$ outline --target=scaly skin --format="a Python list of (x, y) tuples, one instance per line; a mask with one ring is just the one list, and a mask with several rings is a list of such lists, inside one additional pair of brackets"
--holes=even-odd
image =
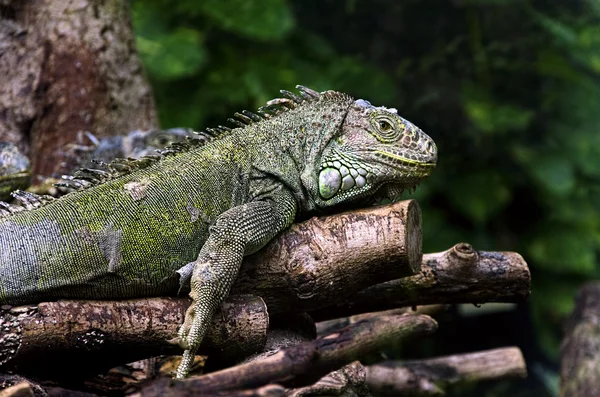
[[(115, 176), (97, 171), (84, 170), (66, 184), (77, 187), (92, 185), (54, 200), (31, 196), (20, 191), (15, 194), (26, 206), (39, 208), (21, 211), (5, 204), (5, 217), (0, 220), (0, 304), (20, 304), (60, 298), (126, 298), (176, 294), (181, 287), (190, 287), (193, 300), (179, 333), (180, 345), (186, 350), (176, 377), (185, 377), (215, 309), (227, 295), (237, 275), (243, 256), (256, 252), (298, 217), (326, 211), (339, 204), (382, 197), (395, 198), (402, 189), (413, 187), (433, 170), (437, 159), (437, 150), (432, 140), (414, 125), (398, 116), (395, 109), (377, 108), (362, 100), (356, 101), (344, 94), (328, 91), (320, 94), (300, 86), (301, 96), (285, 92), (287, 98), (270, 101), (267, 107), (259, 109), (261, 117), (248, 112), (236, 116), (243, 121), (240, 128), (210, 130), (206, 136), (222, 132), (222, 136), (184, 148), (176, 144), (164, 152), (161, 160), (143, 159), (137, 163), (119, 162), (110, 167)], [(98, 185), (96, 179), (107, 179)]]

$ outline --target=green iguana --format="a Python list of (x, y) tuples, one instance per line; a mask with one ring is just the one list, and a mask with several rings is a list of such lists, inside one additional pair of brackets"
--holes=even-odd
[(202, 132), (201, 139), (169, 145), (156, 156), (147, 156), (137, 160), (113, 160), (104, 170), (85, 168), (64, 179), (63, 184), (78, 190), (57, 199), (16, 190), (13, 194), (23, 205), (0, 204), (0, 304), (18, 305), (62, 298), (107, 299), (174, 295), (189, 286), (192, 302), (179, 333), (179, 343), (185, 351), (176, 377), (186, 376), (215, 309), (227, 295), (245, 255), (256, 252), (299, 217), (326, 211), (339, 204), (386, 197), (392, 199), (405, 189), (414, 187), (435, 168), (438, 151), (432, 139), (414, 125), (400, 117), (395, 109), (373, 106), (368, 102), (335, 91), (317, 92), (298, 85), (300, 95), (282, 91), (285, 98), (274, 99), (255, 113), (243, 111), (230, 120), (239, 128), (220, 127)]

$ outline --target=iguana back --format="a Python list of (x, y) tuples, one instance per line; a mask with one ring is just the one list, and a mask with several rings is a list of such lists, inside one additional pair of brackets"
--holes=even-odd
[(233, 136), (213, 141), (208, 145), (168, 157), (148, 167), (84, 190), (74, 192), (34, 210), (19, 212), (0, 220), (0, 303), (20, 304), (59, 298), (120, 298), (177, 294), (180, 276), (175, 271), (195, 259), (208, 234), (208, 227), (223, 211), (247, 201), (247, 176), (250, 170), (249, 148), (233, 147)]

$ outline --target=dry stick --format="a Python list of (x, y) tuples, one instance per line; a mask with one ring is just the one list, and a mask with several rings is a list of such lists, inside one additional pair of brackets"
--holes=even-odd
[(384, 396), (408, 395), (413, 396), (435, 396), (444, 395), (442, 388), (461, 383), (469, 383), (493, 380), (525, 378), (527, 374), (525, 362), (520, 349), (513, 347), (454, 355), (429, 359), (404, 362), (389, 362), (367, 367), (367, 373), (366, 382), (370, 390)]
[[(74, 373), (83, 371), (89, 373), (152, 355), (169, 354), (180, 354), (181, 350), (177, 345), (167, 342), (175, 337), (189, 303), (187, 299), (154, 298), (145, 300), (103, 301), (63, 301), (43, 303), (35, 307), (20, 307), (0, 312), (0, 342), (0, 363), (7, 362), (1, 369), (10, 368), (22, 373), (34, 373), (38, 376), (53, 378), (63, 376), (73, 377)], [(201, 349), (201, 353), (218, 355), (221, 360), (232, 362), (261, 350), (265, 344), (269, 321), (267, 309), (262, 298), (247, 296), (230, 296), (213, 318), (213, 323)], [(66, 364), (53, 365), (55, 357), (59, 357)]]
[(438, 325), (430, 317), (422, 315), (404, 315), (400, 316), (383, 316), (356, 323), (328, 336), (320, 337), (315, 340), (285, 349), (269, 357), (199, 377), (183, 380), (160, 379), (142, 390), (142, 396), (183, 396), (229, 390), (254, 388), (274, 382), (296, 387), (311, 384), (326, 374), (360, 358), (386, 348), (392, 343), (397, 343), (399, 338), (428, 334), (434, 331)]
[(529, 270), (525, 261), (517, 252), (495, 252), (475, 251), (469, 244), (460, 243), (445, 251), (424, 255), (420, 273), (413, 276), (382, 283), (368, 288), (356, 294), (345, 302), (328, 308), (314, 311), (310, 314), (318, 321), (361, 313), (385, 310), (401, 307), (432, 304), (476, 303), (495, 302), (522, 302), (529, 296), (531, 283)]
[(600, 396), (600, 282), (592, 282), (583, 286), (578, 294), (574, 310), (565, 325), (564, 336), (561, 347), (561, 374), (560, 397), (575, 397)]
[(446, 310), (450, 305), (425, 305), (416, 307), (415, 309), (407, 307), (400, 308), (377, 312), (364, 313), (351, 316), (322, 321), (316, 324), (316, 329), (318, 336), (336, 331), (353, 323), (370, 318), (382, 315), (420, 314), (425, 314), (430, 316), (434, 316), (439, 313)]

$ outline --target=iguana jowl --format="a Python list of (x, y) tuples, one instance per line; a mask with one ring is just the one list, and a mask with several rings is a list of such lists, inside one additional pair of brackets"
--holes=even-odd
[(161, 156), (147, 157), (134, 161), (114, 161), (104, 170), (82, 169), (64, 183), (80, 189), (55, 200), (19, 191), (12, 194), (23, 203), (23, 207), (2, 203), (0, 210), (0, 304), (22, 304), (62, 298), (111, 299), (175, 294), (189, 283), (193, 300), (179, 333), (180, 343), (186, 352), (176, 376), (185, 377), (215, 309), (226, 296), (237, 275), (243, 256), (256, 252), (281, 231), (290, 225), (298, 215), (326, 211), (337, 204), (376, 197), (395, 198), (403, 189), (412, 188), (435, 168), (438, 153), (434, 142), (418, 128), (398, 115), (395, 109), (379, 107), (334, 91), (319, 93), (299, 85), (300, 96), (283, 90), (284, 98), (272, 100), (256, 114), (244, 111), (231, 120), (240, 127), (210, 129), (188, 144), (175, 143), (161, 152)]

